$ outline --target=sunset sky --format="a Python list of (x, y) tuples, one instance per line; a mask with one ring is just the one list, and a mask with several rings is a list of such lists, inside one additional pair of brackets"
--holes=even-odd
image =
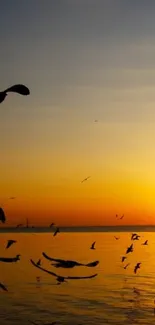
[[(24, 222), (27, 216), (32, 225), (47, 225), (52, 222), (60, 225), (104, 225), (127, 224), (155, 224), (155, 0), (26, 0), (2, 0), (0, 12), (0, 90), (17, 83), (22, 83), (28, 86), (31, 92), (30, 96), (25, 97), (11, 93), (0, 106), (0, 146), (1, 150), (0, 169), (0, 202), (6, 213), (9, 226)], [(116, 221), (115, 214), (124, 215), (124, 219)], [(86, 182), (80, 183), (87, 176), (91, 176)], [(6, 200), (11, 196), (16, 196), (15, 200)]]

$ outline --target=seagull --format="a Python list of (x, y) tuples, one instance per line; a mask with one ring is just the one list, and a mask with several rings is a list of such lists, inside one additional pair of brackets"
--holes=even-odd
[(8, 291), (8, 290), (1, 282), (0, 285), (0, 289), (1, 287), (4, 291)]
[(56, 224), (53, 223), (51, 223), (49, 227), (52, 227)]
[(91, 249), (95, 249), (95, 247), (94, 247), (96, 242), (97, 241), (93, 242), (90, 248)]
[(58, 268), (58, 267), (67, 268), (72, 268), (76, 266), (80, 266), (93, 267), (99, 264), (99, 261), (95, 261), (87, 264), (80, 263), (76, 261), (69, 260), (57, 259), (49, 257), (46, 253), (43, 252), (42, 255), (47, 259), (51, 261), (57, 262), (55, 264), (51, 264), (54, 266)]
[(133, 252), (133, 244), (132, 244), (127, 248), (126, 253), (127, 254), (131, 252)]
[(131, 264), (129, 263), (125, 265), (124, 268), (124, 269), (128, 269), (126, 268)]
[(141, 245), (148, 245), (148, 240), (147, 240)]
[(0, 207), (0, 221), (3, 223), (5, 223), (6, 219), (6, 217), (3, 209)]
[(30, 259), (31, 263), (38, 268), (43, 271), (49, 274), (54, 276), (55, 278), (56, 276), (57, 281), (60, 282), (66, 282), (66, 280), (75, 279), (84, 279), (93, 278), (97, 276), (97, 274), (94, 274), (90, 276), (79, 277), (63, 276), (58, 275), (55, 273), (47, 270), (42, 267), (37, 265), (32, 259)]
[(7, 250), (12, 244), (18, 242), (15, 240), (8, 240), (8, 242), (6, 248)]
[(128, 257), (123, 256), (122, 258), (122, 262), (124, 262), (124, 260)]
[(87, 177), (80, 182), (82, 183), (88, 180), (91, 176), (89, 176)]
[(5, 90), (1, 92), (0, 93), (0, 103), (2, 103), (6, 97), (8, 92), (13, 92), (23, 95), (29, 95), (30, 93), (29, 89), (24, 85), (20, 84), (16, 84), (18, 85), (13, 85), (12, 87), (8, 88)]
[(120, 220), (124, 218), (124, 213), (120, 218)]
[(121, 238), (119, 237), (114, 236), (115, 239), (118, 240)]
[(137, 263), (134, 269), (134, 270), (135, 275), (137, 271), (140, 267), (141, 263)]
[(56, 236), (58, 232), (60, 232), (59, 228), (57, 227), (53, 235), (54, 236)]
[(40, 266), (41, 264), (41, 260), (40, 258), (36, 264)]
[(16, 255), (16, 257), (12, 258), (0, 257), (0, 262), (8, 262), (6, 263), (14, 262), (18, 262), (16, 261), (20, 260), (20, 255), (18, 255), (20, 254)]
[(134, 236), (135, 237), (139, 236), (135, 233), (132, 233), (131, 238), (131, 240), (134, 240)]
[(137, 236), (132, 236), (134, 237), (130, 240), (139, 240), (140, 236), (141, 235), (135, 235)]

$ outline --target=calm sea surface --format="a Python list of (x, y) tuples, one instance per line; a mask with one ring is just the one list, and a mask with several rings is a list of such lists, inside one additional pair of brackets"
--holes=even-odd
[[(154, 304), (155, 294), (155, 232), (139, 232), (141, 237), (139, 241), (133, 241), (134, 245), (134, 252), (127, 255), (127, 260), (122, 264), (121, 258), (125, 253), (127, 248), (131, 243), (131, 233), (125, 232), (101, 232), (63, 233), (59, 232), (54, 238), (52, 233), (0, 233), (0, 256), (13, 257), (17, 254), (21, 254), (21, 260), (16, 263), (4, 263), (0, 262), (0, 282), (7, 286), (8, 293), (0, 289), (0, 324), (4, 325), (19, 324), (23, 325), (30, 324), (31, 321), (37, 324), (46, 324), (56, 320), (60, 324), (73, 325), (92, 324), (96, 325), (105, 324), (114, 324), (118, 325), (125, 324), (155, 324)], [(50, 257), (75, 260), (86, 263), (93, 261), (98, 260), (101, 262), (94, 268), (82, 267), (77, 267), (70, 269), (55, 268), (52, 264), (41, 255), (44, 250)], [(43, 267), (64, 276), (84, 276), (98, 273), (97, 277), (92, 279), (70, 280), (66, 283), (57, 286), (56, 278), (34, 267), (30, 262), (30, 258), (37, 262), (40, 257)], [(8, 239), (13, 239), (18, 241), (13, 245), (6, 251), (5, 247)], [(133, 271), (134, 267), (137, 262), (142, 262), (141, 267), (135, 276)], [(96, 250), (89, 250), (93, 241), (96, 241)], [(148, 238), (148, 246), (141, 245)], [(130, 263), (127, 269), (122, 268), (128, 263)], [(117, 241), (114, 236), (121, 237)], [(37, 277), (41, 277), (38, 283)]]

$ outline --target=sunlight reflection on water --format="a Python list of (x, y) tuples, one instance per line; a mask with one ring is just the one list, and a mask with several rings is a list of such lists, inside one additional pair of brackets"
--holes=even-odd
[[(49, 233), (25, 234), (27, 233), (1, 233), (0, 246), (0, 256), (4, 256), (11, 257), (21, 253), (21, 260), (13, 264), (0, 263), (0, 281), (7, 286), (9, 292), (0, 291), (0, 324), (6, 325), (15, 324), (30, 324), (29, 320), (39, 323), (57, 321), (61, 324), (107, 324), (152, 324), (155, 320), (154, 310), (155, 288), (155, 261), (154, 257), (155, 245), (154, 233), (139, 233), (144, 237), (134, 243), (134, 252), (129, 254), (126, 261), (130, 263), (129, 267), (125, 271), (122, 267), (121, 257), (126, 253), (126, 247), (131, 244), (130, 233), (119, 233), (120, 240), (115, 240), (114, 236), (119, 234), (105, 233), (61, 233), (54, 237)], [(100, 264), (94, 268), (78, 267), (71, 269), (57, 269), (51, 266), (51, 262), (45, 259), (42, 255), (43, 250), (51, 257), (74, 260), (87, 263), (95, 260), (99, 260)], [(47, 268), (52, 271), (65, 276), (84, 276), (98, 273), (97, 278), (82, 280), (71, 280), (58, 286), (54, 277), (41, 271), (33, 266), (30, 262), (30, 258), (36, 261), (41, 258), (43, 267)], [(4, 248), (8, 239), (14, 239), (18, 241), (7, 250)], [(133, 273), (134, 265), (138, 262), (143, 262), (136, 275)], [(90, 250), (90, 246), (95, 239), (96, 241), (96, 250)], [(148, 240), (148, 246), (141, 245), (145, 237)], [(133, 287), (136, 287), (138, 293), (134, 293)], [(41, 277), (38, 283), (36, 277)]]

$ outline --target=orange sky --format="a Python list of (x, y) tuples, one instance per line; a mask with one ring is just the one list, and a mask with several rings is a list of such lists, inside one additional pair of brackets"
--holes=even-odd
[[(56, 1), (40, 2), (28, 0), (20, 6), (18, 0), (8, 7), (4, 3), (1, 9), (1, 27), (4, 31), (1, 43), (1, 89), (16, 83), (25, 83), (30, 89), (31, 95), (26, 97), (10, 94), (0, 106), (0, 146), (1, 150), (0, 169), (0, 201), (6, 212), (8, 225), (24, 223), (27, 216), (32, 225), (47, 225), (53, 222), (60, 225), (111, 225), (116, 224), (115, 214), (125, 215), (122, 224), (155, 224), (155, 66), (155, 35), (154, 4), (148, 5), (147, 10), (143, 3), (139, 7), (130, 2), (102, 1), (96, 2), (78, 1), (73, 3), (66, 0), (58, 5)], [(87, 182), (80, 183), (86, 176), (92, 176)], [(6, 200), (11, 196), (15, 196), (16, 200)]]

